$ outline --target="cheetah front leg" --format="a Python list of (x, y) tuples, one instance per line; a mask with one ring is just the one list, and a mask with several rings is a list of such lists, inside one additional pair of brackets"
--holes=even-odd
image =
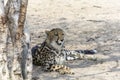
[(64, 66), (62, 64), (62, 66), (59, 70), (58, 72), (61, 74), (72, 74), (73, 76), (74, 72), (71, 71), (70, 67)]
[(74, 74), (74, 72), (72, 72), (70, 68), (64, 65), (60, 65), (56, 64), (58, 65), (52, 65), (50, 69), (51, 71), (55, 71), (60, 73), (61, 74)]

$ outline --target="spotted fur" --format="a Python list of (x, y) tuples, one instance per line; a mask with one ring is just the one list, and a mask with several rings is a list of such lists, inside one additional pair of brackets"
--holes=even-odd
[(87, 53), (85, 54), (91, 53), (89, 54), (93, 54), (96, 52), (93, 50), (72, 50), (74, 51), (70, 50), (65, 50), (64, 48), (64, 44), (65, 34), (63, 30), (59, 28), (55, 28), (49, 31), (46, 31), (46, 34), (47, 36), (45, 40), (42, 44), (39, 44), (32, 48), (32, 52), (33, 62), (34, 65), (42, 66), (43, 70), (46, 71), (56, 71), (62, 74), (72, 74), (74, 73), (70, 71), (72, 70), (68, 67), (64, 65), (64, 63), (66, 60), (70, 60), (77, 59), (79, 58), (79, 54), (82, 53)]
[(35, 65), (42, 66), (43, 68), (43, 70), (48, 71), (49, 71), (52, 65), (58, 65), (63, 64), (65, 59), (64, 60), (64, 55), (65, 54), (61, 53), (62, 48), (64, 44), (64, 31), (62, 29), (56, 28), (54, 29), (53, 29), (50, 31), (46, 31), (46, 35), (47, 35), (46, 39), (42, 44), (38, 45), (36, 45), (36, 46), (32, 48), (33, 63)]

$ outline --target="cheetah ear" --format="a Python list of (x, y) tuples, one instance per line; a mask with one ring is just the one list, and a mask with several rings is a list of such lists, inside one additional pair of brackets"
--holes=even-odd
[(48, 36), (49, 33), (50, 32), (46, 30), (45, 32)]

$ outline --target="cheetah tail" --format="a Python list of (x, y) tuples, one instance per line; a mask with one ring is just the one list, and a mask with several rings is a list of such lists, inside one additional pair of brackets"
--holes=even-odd
[(94, 49), (92, 50), (74, 50), (78, 53), (89, 54), (96, 54), (97, 52), (98, 51)]

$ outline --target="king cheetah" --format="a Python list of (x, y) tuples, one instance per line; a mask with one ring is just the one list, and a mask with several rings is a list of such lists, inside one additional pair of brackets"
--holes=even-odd
[(33, 64), (36, 65), (41, 66), (42, 68), (42, 70), (47, 71), (56, 71), (62, 74), (74, 74), (70, 69), (70, 68), (64, 65), (64, 64), (66, 60), (76, 59), (79, 57), (74, 57), (80, 53), (83, 53), (88, 54), (86, 53), (94, 54), (95, 52), (95, 50), (72, 50), (74, 51), (66, 50), (64, 48), (65, 33), (62, 29), (58, 28), (55, 28), (49, 31), (45, 31), (45, 32), (47, 36), (43, 43), (41, 44), (39, 44), (33, 47), (32, 50)]

